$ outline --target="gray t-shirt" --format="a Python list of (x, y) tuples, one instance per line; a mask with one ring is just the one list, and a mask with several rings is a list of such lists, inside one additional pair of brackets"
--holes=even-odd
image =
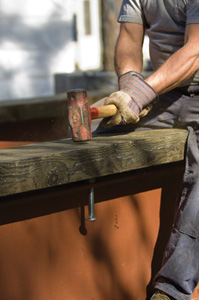
[[(152, 65), (154, 70), (160, 67), (168, 58), (171, 55), (184, 45), (184, 33), (186, 24), (199, 23), (199, 0), (123, 0), (120, 13), (118, 18), (118, 22), (127, 22), (143, 24), (146, 30), (146, 34), (149, 36), (150, 42), (150, 56)], [(183, 85), (187, 85), (191, 83), (199, 83), (199, 71), (189, 80), (183, 83)]]

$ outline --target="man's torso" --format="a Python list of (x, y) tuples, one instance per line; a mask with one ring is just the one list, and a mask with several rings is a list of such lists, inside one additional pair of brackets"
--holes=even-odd
[[(121, 10), (119, 18), (119, 22), (133, 22), (142, 24), (146, 27), (146, 32), (150, 40), (150, 52), (151, 60), (154, 70), (158, 68), (176, 51), (183, 46), (185, 29), (187, 23), (199, 23), (199, 0), (124, 0), (122, 9)], [(198, 82), (198, 78), (196, 76), (195, 79), (189, 80), (193, 82)]]

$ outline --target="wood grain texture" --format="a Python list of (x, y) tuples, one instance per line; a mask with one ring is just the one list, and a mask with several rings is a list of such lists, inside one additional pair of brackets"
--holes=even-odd
[(184, 152), (187, 135), (187, 130), (170, 129), (165, 130), (161, 130), (143, 131), (126, 134), (116, 135), (97, 136), (88, 142), (75, 143), (69, 139), (41, 143), (0, 150), (0, 196), (4, 196), (56, 186), (100, 177), (148, 167), (180, 161), (184, 159)]

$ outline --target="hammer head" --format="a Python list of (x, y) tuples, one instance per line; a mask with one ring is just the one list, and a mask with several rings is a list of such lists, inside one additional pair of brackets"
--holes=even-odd
[(92, 138), (91, 127), (91, 115), (89, 103), (88, 104), (87, 91), (84, 89), (72, 89), (67, 92), (68, 110), (69, 124), (71, 129), (72, 139), (74, 141), (86, 141), (91, 139)]

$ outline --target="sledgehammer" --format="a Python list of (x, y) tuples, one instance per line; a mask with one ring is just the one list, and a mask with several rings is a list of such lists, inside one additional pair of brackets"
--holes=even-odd
[(112, 104), (103, 106), (95, 107), (90, 107), (88, 102), (87, 91), (84, 89), (72, 89), (67, 92), (68, 112), (68, 116), (70, 128), (71, 128), (72, 140), (76, 142), (80, 141), (87, 141), (92, 138), (91, 125), (91, 120), (99, 118), (109, 117), (114, 115), (118, 112), (116, 106)]

